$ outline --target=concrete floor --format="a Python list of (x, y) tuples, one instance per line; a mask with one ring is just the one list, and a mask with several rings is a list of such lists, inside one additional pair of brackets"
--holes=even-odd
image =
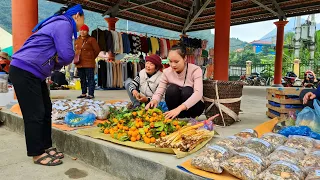
[(54, 167), (50, 167), (38, 165), (34, 165), (31, 158), (26, 156), (26, 152), (25, 141), (23, 136), (5, 129), (5, 127), (0, 127), (0, 180), (43, 180), (68, 180), (72, 179), (91, 180), (118, 180), (118, 178), (104, 172), (93, 167), (78, 160), (72, 160), (72, 158), (68, 156), (63, 159), (64, 164), (59, 166)]

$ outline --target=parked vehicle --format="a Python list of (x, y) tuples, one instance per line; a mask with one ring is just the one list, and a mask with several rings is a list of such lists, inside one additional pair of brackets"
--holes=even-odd
[(254, 86), (266, 86), (266, 79), (261, 77), (259, 73), (255, 72), (256, 73), (252, 73), (248, 78), (246, 75), (241, 75), (239, 80), (237, 81), (240, 81), (244, 83), (245, 85)]
[(318, 87), (320, 82), (320, 78), (316, 78), (316, 76), (314, 72), (310, 70), (307, 70), (304, 74), (304, 78), (302, 83), (303, 87), (310, 88), (316, 88)]
[(253, 86), (254, 85), (254, 81), (250, 78), (248, 77), (244, 74), (245, 75), (241, 75), (239, 80), (237, 80), (243, 82), (243, 84), (249, 86)]
[(282, 85), (285, 87), (301, 87), (302, 85), (302, 80), (300, 79), (299, 78), (294, 72), (287, 72), (285, 77), (282, 78)]

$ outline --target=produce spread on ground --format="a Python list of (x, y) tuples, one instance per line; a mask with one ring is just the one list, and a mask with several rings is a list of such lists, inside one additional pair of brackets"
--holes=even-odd
[(191, 167), (202, 171), (192, 171), (199, 175), (203, 172), (218, 174), (226, 172), (240, 179), (247, 180), (301, 180), (305, 179), (312, 180), (320, 179), (320, 136), (309, 127), (305, 126), (286, 126), (289, 124), (294, 125), (294, 120), (291, 118), (284, 120), (288, 122), (281, 122), (276, 125), (273, 132), (265, 133), (262, 137), (258, 138), (258, 133), (252, 129), (247, 129), (232, 136), (224, 138), (209, 146), (198, 155), (191, 159)]
[(145, 110), (144, 106), (140, 107), (132, 110), (125, 108), (110, 108), (110, 113), (106, 122), (97, 125), (101, 128), (100, 132), (111, 136), (111, 137), (120, 141), (130, 141), (132, 142), (141, 141), (159, 148), (173, 148), (185, 152), (193, 151), (198, 145), (212, 137), (211, 131), (203, 128), (204, 123), (199, 123), (191, 124), (186, 121), (181, 121), (177, 119), (166, 119), (161, 109), (156, 108)]

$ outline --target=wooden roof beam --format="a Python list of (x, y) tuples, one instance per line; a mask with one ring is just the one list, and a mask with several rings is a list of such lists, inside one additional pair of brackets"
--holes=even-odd
[(119, 11), (119, 6), (124, 3), (129, 1), (127, 0), (119, 0), (116, 5), (115, 5), (107, 10), (106, 12), (102, 14), (103, 17), (107, 15), (110, 15), (110, 17), (116, 17), (118, 15)]
[(273, 5), (275, 6), (278, 12), (279, 16), (279, 20), (281, 20), (282, 21), (287, 19), (285, 14), (279, 5), (280, 4), (276, 1), (278, 0), (272, 0)]
[(195, 0), (193, 3), (193, 4), (189, 12), (189, 14), (186, 20), (184, 27), (182, 31), (182, 34), (185, 34), (194, 22), (206, 8), (211, 2), (211, 0), (206, 0), (204, 4), (200, 7), (200, 0)]
[(280, 18), (280, 17), (279, 13), (276, 12), (270, 8), (263, 4), (258, 0), (250, 0), (253, 2), (263, 8), (270, 12), (276, 16)]
[(119, 12), (125, 11), (137, 8), (143, 6), (144, 6), (158, 2), (162, 2), (162, 0), (150, 0), (152, 1), (142, 4), (127, 8), (123, 9), (122, 8)]

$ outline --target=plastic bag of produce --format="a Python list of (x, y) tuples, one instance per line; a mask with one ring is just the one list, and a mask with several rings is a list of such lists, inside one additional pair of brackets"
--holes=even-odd
[(320, 109), (319, 100), (316, 99), (313, 101), (314, 109), (310, 108), (311, 107), (306, 107), (300, 112), (299, 112), (297, 117), (296, 124), (298, 126), (306, 126), (310, 127), (312, 131), (319, 133), (320, 133)]
[(221, 146), (226, 147), (233, 150), (234, 149), (238, 147), (243, 145), (244, 144), (244, 140), (240, 137), (236, 136), (230, 136), (224, 139), (222, 139), (216, 142), (217, 145)]
[(274, 149), (273, 145), (271, 144), (267, 141), (260, 139), (256, 138), (252, 138), (252, 139), (246, 142), (243, 147), (235, 148), (235, 151), (240, 152), (244, 152), (256, 154), (256, 155), (264, 157), (268, 156)]
[(276, 124), (272, 132), (277, 133), (282, 129), (289, 126), (289, 127), (291, 126), (295, 126), (296, 117), (296, 113), (294, 111), (290, 111), (286, 116), (284, 120)]
[(301, 163), (301, 165), (306, 171), (312, 168), (320, 168), (320, 151), (318, 150), (314, 151), (313, 151), (306, 155)]
[(266, 168), (265, 159), (256, 155), (249, 153), (240, 153), (222, 163), (221, 165), (223, 168), (225, 170), (236, 177), (243, 180), (255, 180), (257, 177), (259, 173), (260, 173)]
[(68, 112), (66, 116), (65, 117), (65, 122), (68, 126), (75, 127), (82, 126), (93, 125), (94, 121), (96, 120), (96, 116), (92, 113), (78, 114), (76, 114), (72, 112)]
[(247, 140), (249, 140), (249, 139), (258, 137), (258, 136), (257, 132), (253, 129), (246, 129), (234, 135), (237, 136), (238, 136)]
[(260, 174), (259, 175), (259, 179), (264, 180), (271, 180), (282, 179), (299, 180), (303, 180), (305, 176), (304, 172), (302, 170), (298, 165), (284, 161), (277, 161), (269, 166), (265, 171)]
[(230, 150), (228, 148), (216, 145), (212, 145), (214, 146), (210, 146), (204, 151), (197, 156), (191, 159), (191, 165), (199, 169), (210, 172), (215, 173), (222, 173), (223, 170), (220, 165), (221, 165), (222, 162), (228, 159), (233, 156), (233, 152)]
[(98, 109), (97, 114), (97, 119), (102, 120), (108, 119), (107, 118), (107, 116), (109, 112), (109, 106), (105, 104), (103, 106)]
[(268, 163), (266, 164), (271, 164), (275, 162), (280, 160), (290, 162), (296, 164), (303, 160), (304, 156), (304, 152), (303, 151), (292, 148), (285, 146), (279, 146), (274, 152), (269, 155), (267, 159)]
[(312, 170), (308, 171), (308, 173), (306, 174), (308, 174), (305, 180), (319, 180), (320, 178), (320, 168), (313, 168)]
[(285, 146), (291, 147), (296, 149), (301, 150), (306, 154), (307, 154), (312, 150), (314, 146), (315, 140), (309, 137), (304, 136), (300, 136), (294, 135), (293, 136), (289, 136), (289, 138), (285, 144)]
[(268, 133), (264, 134), (261, 138), (263, 140), (267, 141), (272, 144), (275, 148), (282, 145), (286, 142), (287, 139), (288, 138), (280, 134), (274, 133)]

